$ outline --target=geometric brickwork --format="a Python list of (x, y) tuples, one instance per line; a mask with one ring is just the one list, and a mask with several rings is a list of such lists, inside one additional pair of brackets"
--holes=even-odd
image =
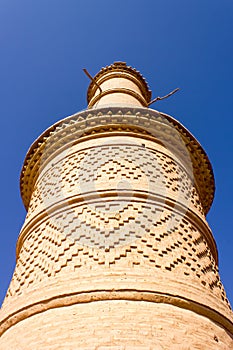
[(0, 315), (0, 349), (26, 350), (33, 349), (57, 350), (62, 349), (104, 350), (205, 349), (233, 349), (233, 324), (232, 311), (219, 276), (216, 244), (205, 217), (213, 200), (214, 184), (212, 169), (206, 154), (192, 135), (178, 122), (169, 116), (147, 108), (151, 94), (143, 77), (135, 70), (121, 62), (105, 68), (97, 74), (88, 91), (88, 102), (91, 109), (67, 118), (48, 129), (32, 146), (26, 158), (21, 175), (21, 194), (28, 213), (17, 243), (17, 260), (15, 270)]
[[(203, 288), (203, 293), (207, 290), (224, 302), (228, 304), (218, 273), (218, 269), (208, 246), (200, 232), (185, 219), (176, 218), (172, 228), (166, 229), (173, 216), (167, 211), (158, 221), (154, 222), (150, 218), (157, 214), (153, 206), (130, 203), (119, 211), (123, 215), (129, 208), (131, 214), (134, 209), (136, 219), (138, 215), (138, 208), (143, 211), (144, 220), (140, 221), (132, 218), (133, 226), (137, 233), (132, 232), (132, 243), (124, 245), (124, 240), (128, 240), (127, 236), (121, 240), (114, 242), (112, 247), (101, 247), (99, 243), (91, 242), (92, 234), (92, 227), (84, 220), (75, 225), (76, 219), (81, 215), (88, 215), (88, 206), (82, 206), (78, 210), (74, 209), (59, 215), (53, 221), (49, 219), (39, 226), (25, 242), (19, 257), (15, 273), (7, 296), (20, 295), (23, 291), (33, 287), (45, 278), (64, 273), (76, 273), (83, 268), (92, 270), (105, 269), (109, 270), (113, 266), (124, 268), (124, 266), (138, 266), (154, 272), (162, 270), (166, 272), (168, 281), (170, 275), (179, 277), (181, 275), (182, 279), (188, 282), (190, 278)], [(120, 227), (124, 227), (131, 218), (126, 219), (122, 218), (114, 228), (117, 232)], [(107, 213), (111, 205), (110, 201), (101, 211)], [(72, 230), (76, 231), (80, 229), (81, 233), (72, 235)], [(105, 214), (105, 222), (108, 221)], [(64, 235), (66, 229), (68, 234)], [(145, 228), (148, 232), (145, 235)], [(100, 236), (101, 231), (97, 231)], [(82, 245), (82, 237), (84, 242)]]
[(108, 189), (117, 189), (119, 192), (128, 186), (130, 190), (141, 189), (143, 179), (147, 187), (145, 190), (151, 193), (158, 193), (159, 189), (162, 196), (167, 196), (168, 192), (174, 197), (197, 210), (200, 214), (204, 215), (197, 192), (190, 178), (183, 167), (175, 162), (172, 158), (161, 152), (151, 149), (146, 148), (136, 142), (137, 140), (127, 138), (128, 143), (123, 143), (124, 139), (122, 136), (122, 145), (110, 144), (111, 140), (108, 143), (108, 138), (105, 138), (102, 145), (90, 147), (84, 151), (83, 150), (75, 152), (75, 149), (57, 162), (53, 161), (52, 165), (47, 168), (36, 185), (30, 203), (28, 211), (28, 216), (32, 213), (36, 213), (39, 205), (45, 205), (53, 200), (55, 201), (76, 193), (99, 192), (106, 190), (106, 181), (108, 184)]

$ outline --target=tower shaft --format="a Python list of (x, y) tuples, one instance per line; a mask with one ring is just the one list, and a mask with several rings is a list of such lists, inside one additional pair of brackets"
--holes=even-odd
[(118, 62), (100, 71), (93, 80), (88, 91), (89, 109), (58, 122), (45, 132), (32, 146), (27, 155), (21, 177), (21, 194), (28, 213), (17, 243), (17, 265), (1, 313), (1, 338), (0, 349), (42, 349), (128, 350), (181, 349), (233, 349), (233, 322), (231, 309), (218, 273), (218, 259), (215, 241), (205, 218), (213, 199), (214, 183), (211, 166), (205, 153), (193, 136), (177, 121), (169, 116), (147, 108), (151, 95), (144, 78), (132, 68)]

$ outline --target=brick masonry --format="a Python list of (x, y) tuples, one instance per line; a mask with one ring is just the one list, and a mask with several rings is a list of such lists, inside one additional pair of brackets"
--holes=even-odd
[[(14, 274), (0, 313), (0, 349), (75, 349), (112, 350), (147, 349), (233, 349), (233, 321), (231, 309), (218, 273), (218, 259), (216, 245), (205, 217), (212, 202), (214, 193), (214, 183), (212, 169), (207, 156), (197, 141), (179, 122), (164, 114), (148, 109), (146, 105), (150, 99), (150, 93), (140, 73), (122, 63), (118, 63), (104, 69), (96, 75), (96, 81), (102, 88), (102, 97), (93, 81), (88, 91), (89, 110), (76, 114), (57, 123), (45, 132), (32, 146), (27, 155), (21, 175), (21, 194), (28, 213), (17, 243), (17, 262)], [(119, 101), (123, 101), (126, 106), (119, 106)]]

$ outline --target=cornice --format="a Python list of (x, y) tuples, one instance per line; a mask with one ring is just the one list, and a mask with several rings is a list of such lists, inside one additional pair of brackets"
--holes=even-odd
[[(146, 108), (120, 107), (118, 106), (87, 110), (73, 115), (58, 122), (45, 131), (32, 145), (29, 150), (22, 168), (20, 184), (22, 198), (26, 208), (28, 207), (35, 182), (38, 176), (38, 171), (43, 162), (52, 154), (68, 144), (69, 142), (83, 139), (89, 135), (89, 137), (97, 137), (104, 134), (108, 136), (115, 132), (133, 133), (143, 138), (156, 135), (157, 141), (162, 138), (172, 145), (174, 142), (174, 135), (178, 130), (178, 134), (182, 139), (191, 159), (195, 181), (197, 185), (197, 189), (199, 193), (205, 214), (207, 213), (213, 201), (215, 188), (213, 171), (209, 160), (205, 152), (201, 146), (191, 133), (181, 124), (176, 120), (170, 116), (160, 112)], [(174, 143), (173, 147), (177, 147)]]

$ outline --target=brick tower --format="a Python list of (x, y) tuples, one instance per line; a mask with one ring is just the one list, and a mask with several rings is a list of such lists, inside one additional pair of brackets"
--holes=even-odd
[(214, 239), (205, 218), (214, 197), (214, 180), (211, 165), (203, 149), (194, 137), (178, 121), (167, 115), (148, 108), (152, 96), (146, 82), (139, 72), (122, 62), (117, 62), (100, 71), (91, 82), (87, 93), (88, 109), (59, 121), (43, 133), (29, 149), (21, 174), (21, 188), (22, 198), (28, 213), (17, 242), (17, 261), (16, 268), (0, 313), (0, 350), (72, 350), (158, 350), (233, 349), (233, 319), (231, 310), (218, 274), (218, 257)]

